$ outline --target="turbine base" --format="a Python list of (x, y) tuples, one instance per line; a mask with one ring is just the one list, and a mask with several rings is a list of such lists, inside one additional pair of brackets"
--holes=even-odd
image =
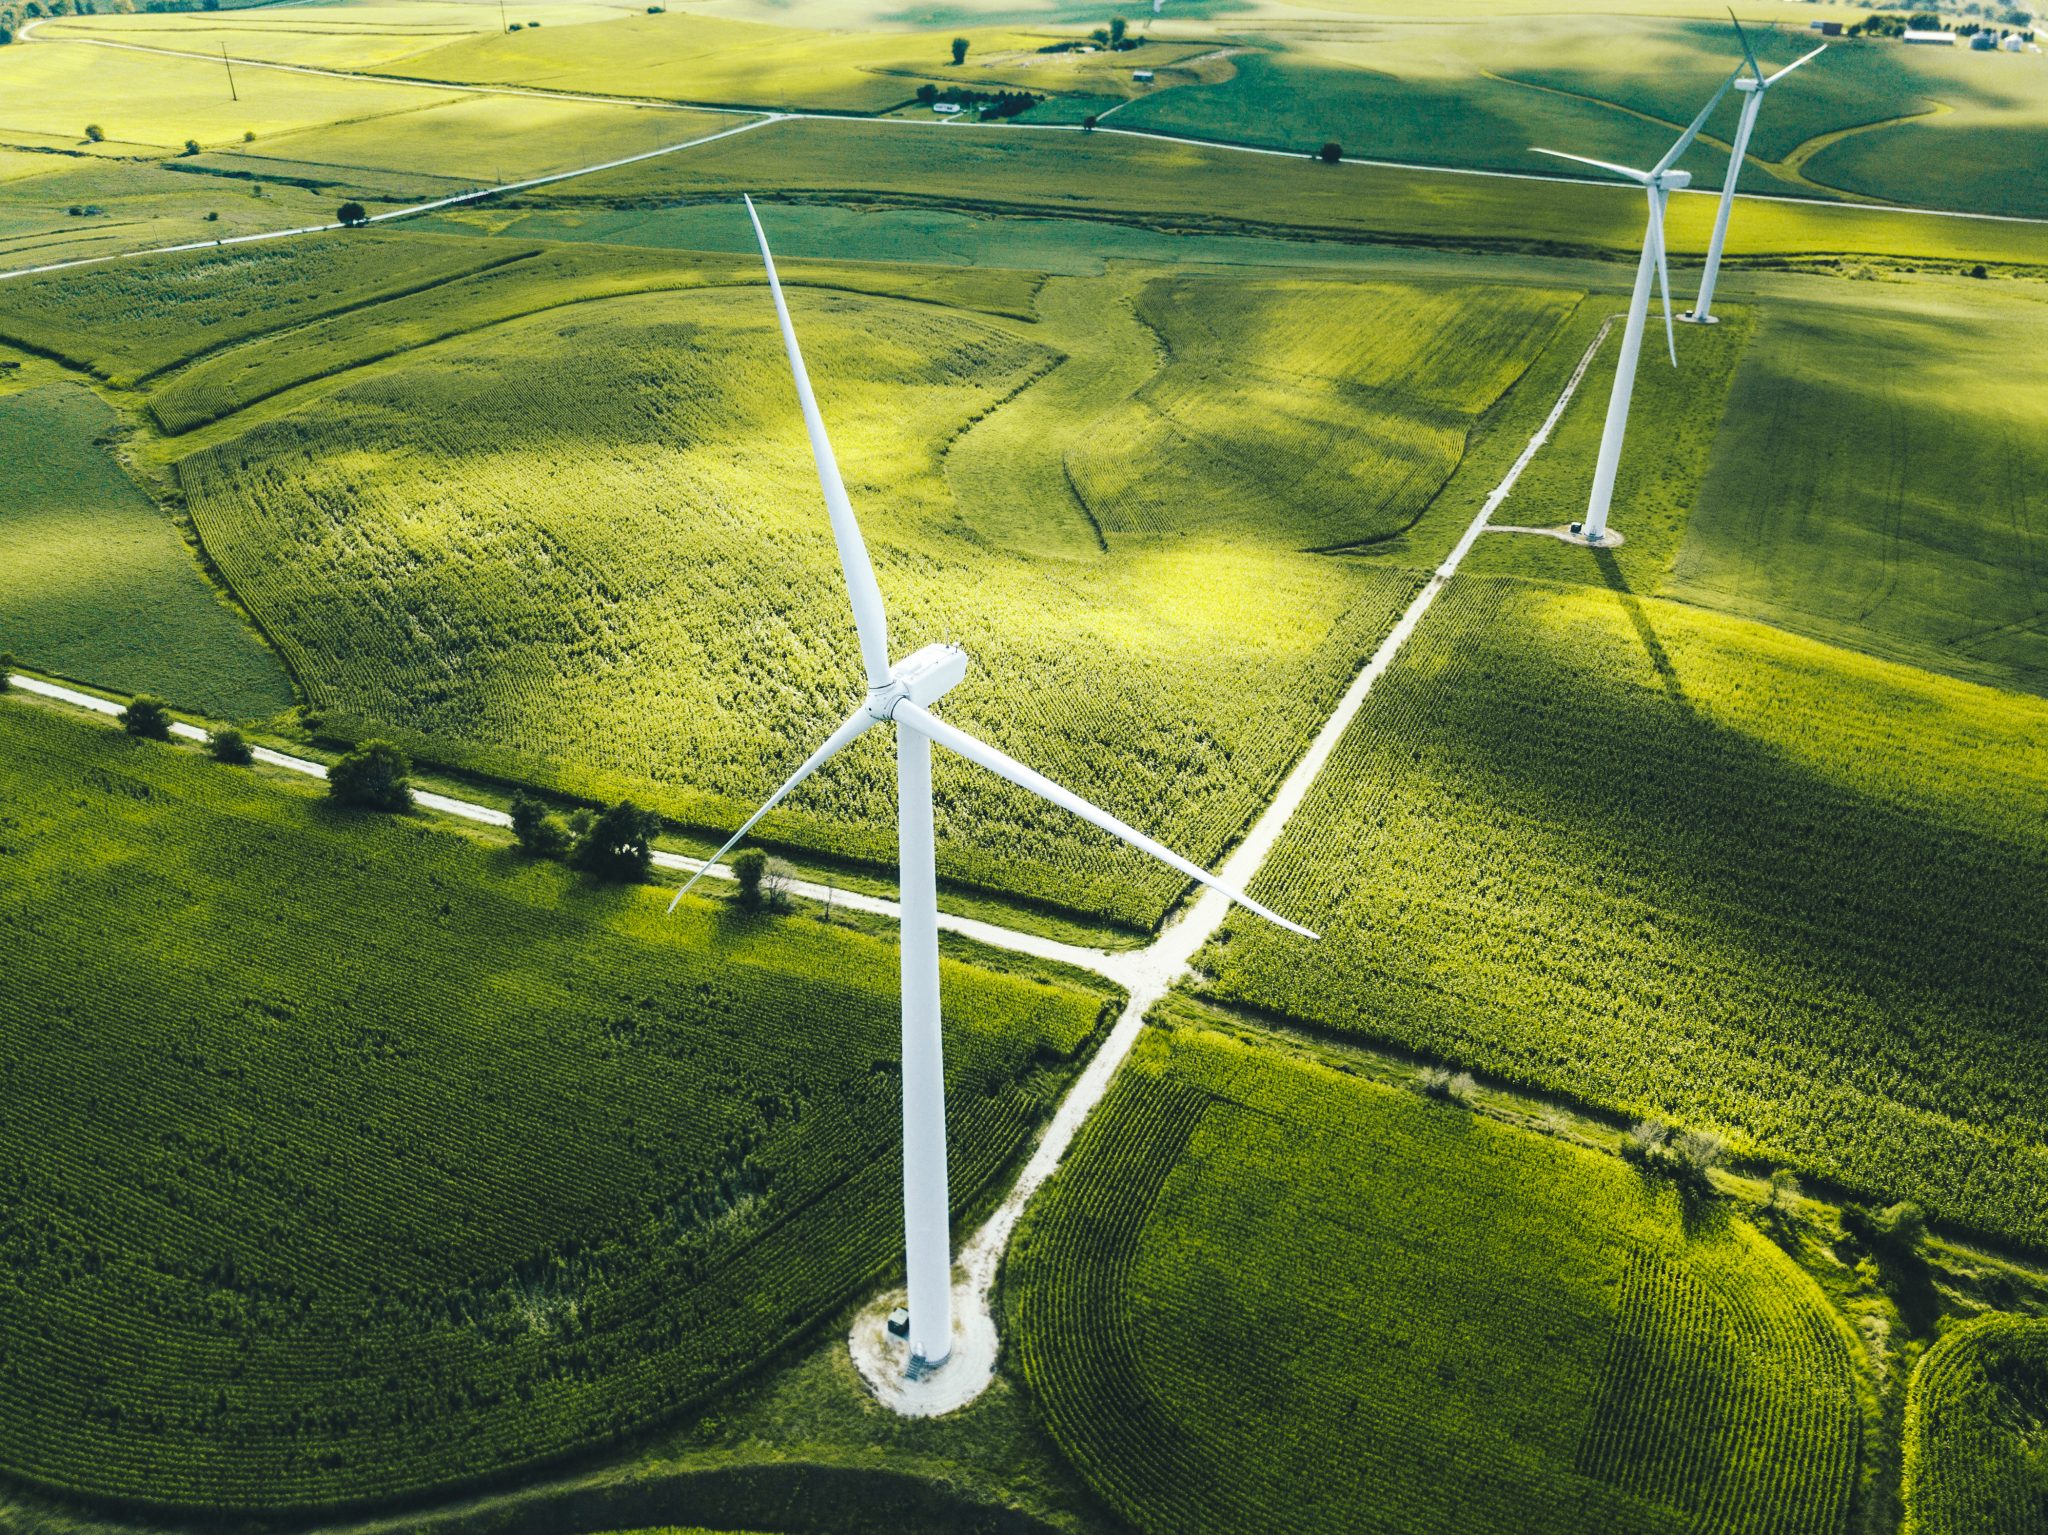
[[(954, 1332), (946, 1359), (935, 1364), (913, 1355), (906, 1340), (890, 1324), (892, 1314), (903, 1305), (904, 1292), (899, 1289), (875, 1298), (858, 1313), (848, 1339), (849, 1354), (868, 1392), (882, 1405), (903, 1416), (938, 1416), (959, 1410), (976, 1400), (992, 1379), (998, 1343), (992, 1319), (983, 1306), (956, 1303)], [(956, 1302), (965, 1302), (964, 1285), (955, 1287)]]
[(1710, 314), (1702, 315), (1693, 311), (1687, 311), (1682, 313), (1677, 317), (1681, 322), (1691, 324), (1714, 325), (1721, 323), (1719, 317)]

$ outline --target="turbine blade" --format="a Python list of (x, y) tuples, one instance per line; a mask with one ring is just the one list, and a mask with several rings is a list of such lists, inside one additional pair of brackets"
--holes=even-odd
[(1602, 169), (1641, 184), (1649, 179), (1646, 173), (1624, 166), (1579, 155), (1532, 146), (1532, 152), (1538, 153)]
[(1712, 113), (1742, 72), (1739, 66), (1720, 86), (1678, 140), (1654, 168), (1652, 175), (1660, 175), (1674, 164), (1691, 145)]
[(1827, 45), (1823, 44), (1763, 80), (1762, 85), (1767, 88), (1790, 73), (1809, 62), (1820, 54), (1826, 51)]
[(849, 594), (870, 690), (886, 686), (890, 679), (885, 609), (854, 511), (851, 507), (808, 376), (765, 233), (749, 196), (744, 201), (758, 239), (787, 354)]
[(863, 704), (773, 793), (676, 893), (667, 910), (672, 913), (685, 894), (743, 838), (762, 818), (817, 769), (860, 736), (877, 721)]
[(941, 720), (914, 702), (905, 700), (896, 705), (893, 716), (899, 727), (913, 728), (948, 749), (1132, 845), (1201, 884), (1215, 890), (1234, 903), (1291, 932), (1314, 940), (1318, 935), (1278, 914), (1112, 815), (986, 743)]
[(1763, 74), (1758, 64), (1745, 32), (1731, 7), (1729, 11), (1730, 18), (1735, 28), (1744, 53), (1747, 64), (1753, 75), (1759, 81), (1763, 81)]
[(1655, 247), (1657, 268), (1667, 334), (1667, 341), (1673, 367), (1677, 366), (1675, 340), (1664, 225), (1666, 195), (1653, 185), (1649, 192), (1651, 208), (1648, 237)]

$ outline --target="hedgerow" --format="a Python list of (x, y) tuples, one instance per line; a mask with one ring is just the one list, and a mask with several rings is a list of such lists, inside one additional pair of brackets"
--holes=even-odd
[(1845, 1530), (1861, 1432), (1847, 1336), (1810, 1280), (1745, 1224), (1689, 1226), (1679, 1197), (1609, 1158), (1182, 1022), (1150, 1029), (1018, 1233), (1004, 1278), (1005, 1323), (1035, 1410), (1070, 1461), (1121, 1516), (1143, 1532), (1507, 1530), (1565, 1535)]
[[(493, 1478), (613, 1437), (713, 1391), (893, 1269), (901, 1252), (895, 946), (802, 919), (722, 925), (716, 903), (689, 903), (669, 919), (658, 891), (599, 887), (545, 861), (512, 860), (409, 818), (335, 817), (318, 798), (44, 710), (0, 708), (0, 952), (0, 1473), (53, 1490), (213, 1511), (326, 1506)], [(948, 1082), (955, 1207), (977, 1204), (1049, 1110), (1106, 1003), (1095, 993), (946, 965)]]
[(1908, 1388), (1903, 1445), (1903, 1493), (1906, 1535), (2032, 1535), (2048, 1526), (2048, 1465), (2041, 1448), (2048, 1443), (2048, 1319), (1993, 1316), (1958, 1327), (1921, 1358)]

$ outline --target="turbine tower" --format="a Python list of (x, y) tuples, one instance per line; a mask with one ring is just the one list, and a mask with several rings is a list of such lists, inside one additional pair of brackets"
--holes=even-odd
[[(930, 746), (935, 742), (1094, 825), (1291, 932), (1313, 939), (1316, 935), (1280, 916), (1098, 807), (933, 714), (929, 708), (963, 679), (969, 662), (965, 651), (951, 644), (931, 644), (892, 664), (889, 658), (884, 604), (808, 377), (764, 231), (749, 197), (746, 204), (763, 256), (770, 288), (851, 603), (868, 686), (867, 697), (811, 756), (756, 810), (704, 867), (717, 863), (755, 824), (816, 770), (875, 725), (894, 725), (897, 749), (904, 1149), (904, 1200), (911, 1368), (919, 1373), (944, 1363), (952, 1347), (951, 1274)], [(671, 911), (702, 872), (678, 890)]]
[(1619, 461), (1647, 311), (1652, 272), (1656, 273), (1662, 293), (1668, 345), (1673, 366), (1677, 363), (1664, 236), (1664, 214), (1669, 193), (1690, 185), (1690, 173), (1672, 168), (1694, 141), (1705, 122), (1734, 83), (1735, 75), (1730, 75), (1656, 166), (1648, 172), (1591, 158), (1537, 147), (1532, 151), (1595, 167), (1644, 186), (1648, 201), (1648, 220), (1601, 442), (1586, 517), (1572, 529), (1592, 546), (1604, 542), (1614, 481)]
[(1689, 323), (1718, 324), (1710, 309), (1718, 275), (1737, 182), (1751, 136), (1766, 91), (1784, 77), (1827, 50), (1825, 43), (1768, 77), (1763, 74), (1740, 24), (1731, 11), (1730, 15), (1740, 39), (1750, 77), (1736, 79), (1733, 87), (1744, 95), (1728, 171), (1723, 186), (1698, 298), (1693, 308), (1679, 317)]

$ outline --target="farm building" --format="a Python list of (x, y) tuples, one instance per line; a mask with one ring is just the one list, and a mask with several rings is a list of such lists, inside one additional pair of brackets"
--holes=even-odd
[(1833, 37), (1842, 35), (1844, 25), (1838, 21), (1812, 21), (1809, 25), (1810, 30), (1816, 31), (1825, 36)]
[(1971, 48), (1976, 51), (1993, 51), (1997, 45), (1997, 40), (1993, 34), (1983, 31), (1979, 31), (1971, 36), (1970, 43)]
[(1947, 30), (1924, 29), (1908, 29), (1902, 35), (1902, 40), (1908, 44), (1943, 46), (1953, 46), (1957, 39), (1956, 34)]
[(1133, 70), (1132, 80), (1139, 82), (1151, 82), (1154, 78), (1154, 71), (1147, 69)]
[(2024, 45), (2022, 37), (2016, 33), (2005, 35), (2000, 45), (2004, 51), (2015, 53), (2022, 52)]
[(935, 113), (943, 115), (957, 115), (962, 109), (957, 103), (939, 102), (933, 104), (932, 109)]

